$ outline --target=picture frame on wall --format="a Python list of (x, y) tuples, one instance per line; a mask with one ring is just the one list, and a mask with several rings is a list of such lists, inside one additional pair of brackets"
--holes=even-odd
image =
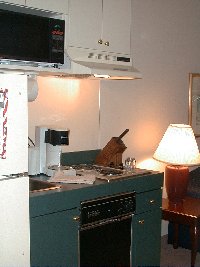
[(196, 137), (200, 137), (200, 73), (189, 73), (189, 124), (193, 129), (194, 133)]

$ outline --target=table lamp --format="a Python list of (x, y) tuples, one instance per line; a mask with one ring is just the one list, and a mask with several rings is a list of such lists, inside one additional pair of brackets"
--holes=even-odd
[(159, 161), (167, 164), (165, 170), (165, 182), (166, 190), (168, 197), (169, 201), (173, 203), (178, 203), (182, 202), (186, 195), (189, 178), (189, 170), (188, 166), (200, 165), (200, 156), (199, 151), (193, 131), (191, 125), (179, 124), (170, 124), (165, 133), (158, 147), (153, 156), (153, 158)]

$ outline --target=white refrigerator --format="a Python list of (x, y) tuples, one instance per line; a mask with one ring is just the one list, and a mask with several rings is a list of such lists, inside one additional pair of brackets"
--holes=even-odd
[(27, 89), (27, 75), (0, 74), (0, 267), (30, 267), (30, 249), (29, 226), (29, 179), (27, 175), (28, 169), (28, 112)]

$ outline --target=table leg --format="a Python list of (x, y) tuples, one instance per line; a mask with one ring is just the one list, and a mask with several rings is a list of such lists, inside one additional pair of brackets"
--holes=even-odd
[(191, 265), (192, 267), (195, 266), (195, 262), (198, 248), (198, 242), (199, 230), (197, 226), (191, 226), (190, 229), (191, 246)]
[(178, 248), (178, 236), (179, 224), (175, 223), (173, 223), (174, 232), (173, 235), (173, 248), (176, 249)]

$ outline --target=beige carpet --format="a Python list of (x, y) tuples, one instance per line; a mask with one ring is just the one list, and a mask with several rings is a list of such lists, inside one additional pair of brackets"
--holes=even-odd
[[(167, 236), (163, 236), (165, 237), (162, 237), (161, 246), (161, 267), (190, 267), (191, 265), (191, 254), (190, 250), (184, 249), (183, 248), (173, 249), (173, 247), (171, 244), (167, 244)], [(200, 267), (200, 253), (197, 253), (195, 267)]]

